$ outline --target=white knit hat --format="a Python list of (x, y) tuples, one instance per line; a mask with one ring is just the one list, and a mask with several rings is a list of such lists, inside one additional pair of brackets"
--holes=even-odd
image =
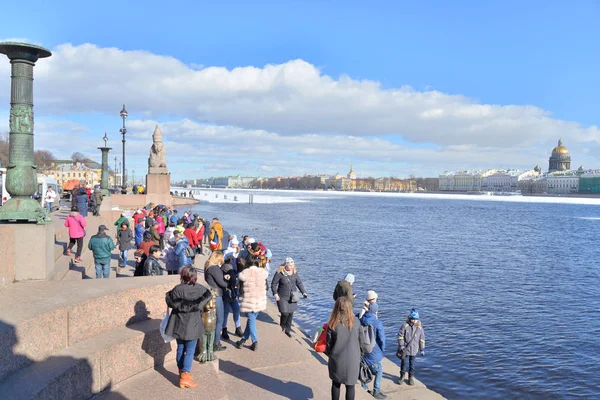
[(376, 300), (378, 299), (378, 295), (375, 291), (371, 290), (370, 289), (367, 293), (366, 301), (367, 300)]

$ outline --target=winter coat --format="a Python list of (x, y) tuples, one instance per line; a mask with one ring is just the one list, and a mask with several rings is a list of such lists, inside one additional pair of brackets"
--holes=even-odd
[(168, 307), (172, 308), (172, 310), (165, 332), (168, 335), (176, 339), (187, 340), (195, 340), (204, 336), (204, 328), (201, 313), (204, 307), (212, 297), (211, 292), (203, 286), (197, 283), (192, 285), (181, 283), (168, 292), (165, 299)]
[(328, 367), (330, 379), (335, 382), (346, 385), (355, 385), (358, 379), (361, 354), (360, 322), (355, 319), (351, 330), (340, 323), (333, 329), (328, 330), (326, 355), (328, 353)]
[(178, 271), (179, 269), (179, 263), (178, 258), (175, 254), (175, 248), (170, 246), (165, 248), (162, 259), (165, 264), (167, 270), (170, 271)]
[(212, 265), (205, 269), (204, 274), (204, 278), (206, 282), (211, 288), (215, 290), (217, 297), (223, 296), (223, 289), (227, 288), (228, 284), (227, 280), (224, 279), (224, 274), (219, 265)]
[(301, 280), (297, 273), (286, 277), (282, 272), (277, 272), (274, 276), (271, 285), (271, 289), (273, 296), (278, 295), (280, 299), (277, 303), (280, 313), (293, 313), (297, 308), (298, 303), (291, 302), (291, 293), (296, 289), (300, 291), (300, 295), (306, 292)]
[(83, 193), (79, 193), (76, 197), (76, 201), (79, 212), (83, 217), (87, 217), (88, 211), (88, 196), (84, 191)]
[(232, 264), (226, 263), (220, 266), (224, 276), (229, 276), (229, 280), (226, 280), (227, 284), (227, 290), (224, 291), (223, 296), (223, 301), (231, 303), (236, 300), (239, 296), (239, 286), (237, 274), (237, 271)]
[(130, 224), (129, 221), (127, 217), (122, 216), (113, 224), (118, 228), (116, 229), (120, 229), (121, 226), (124, 222), (129, 228)]
[(179, 264), (179, 268), (193, 264), (191, 258), (186, 255), (186, 248), (189, 246), (187, 238), (184, 237), (178, 241), (175, 247), (174, 253), (178, 258)]
[(153, 226), (157, 223), (155, 219), (152, 217), (148, 216), (145, 220), (145, 228), (148, 229)]
[(349, 282), (345, 281), (346, 280), (342, 280), (337, 283), (333, 293), (333, 298), (335, 302), (340, 297), (346, 296), (349, 300), (350, 300), (353, 305), (354, 301), (354, 297), (352, 291), (352, 287)]
[(184, 232), (184, 236), (188, 239), (189, 246), (193, 248), (194, 250), (198, 246), (198, 242), (196, 236), (195, 230), (191, 228), (186, 228)]
[(137, 227), (139, 219), (144, 218), (144, 214), (142, 213), (136, 213), (133, 215), (134, 223)]
[(110, 260), (112, 251), (115, 249), (115, 245), (112, 239), (105, 232), (101, 232), (91, 237), (88, 243), (88, 249), (92, 250), (94, 258), (94, 260)]
[(169, 222), (175, 224), (173, 225), (177, 225), (179, 219), (177, 214), (175, 213), (174, 213), (170, 216), (169, 221)]
[(118, 246), (120, 251), (126, 251), (132, 249), (132, 246), (133, 234), (130, 228), (128, 227), (124, 230), (119, 229), (117, 233), (117, 238)]
[(76, 212), (72, 212), (65, 220), (64, 226), (68, 228), (69, 233), (69, 237), (73, 239), (82, 238), (85, 236), (85, 231), (86, 221), (84, 217), (80, 214)]
[(165, 226), (164, 221), (162, 216), (159, 216), (157, 219), (157, 230), (160, 235), (164, 235), (165, 231)]
[(244, 269), (239, 275), (239, 279), (241, 283), (240, 297), (239, 300), (241, 312), (257, 312), (265, 310), (267, 306), (267, 298), (266, 281), (268, 274), (266, 270), (255, 266)]
[(366, 360), (365, 361), (369, 366), (381, 362), (383, 358), (383, 353), (385, 349), (385, 335), (383, 326), (382, 321), (378, 319), (376, 315), (370, 312), (366, 312), (359, 321), (362, 326), (366, 326), (370, 325), (374, 327), (376, 343), (371, 352), (371, 353), (366, 354), (362, 357)]
[(158, 243), (154, 241), (150, 240), (151, 241), (144, 241), (138, 246), (138, 250), (141, 250), (147, 258), (150, 254), (150, 248), (154, 245), (158, 245)]
[(204, 220), (206, 221), (203, 221), (204, 231), (204, 236), (207, 237), (209, 236), (210, 232), (210, 224), (208, 220)]
[(425, 347), (425, 340), (424, 331), (419, 320), (414, 324), (410, 324), (410, 322), (405, 322), (401, 327), (398, 333), (398, 350), (403, 353), (404, 356), (416, 356), (419, 351), (423, 351)]
[(199, 230), (195, 230), (195, 240), (198, 245), (201, 245), (203, 239), (204, 233), (204, 229), (203, 225), (200, 225)]
[(209, 239), (211, 241), (216, 241), (217, 237), (218, 239), (218, 243), (216, 251), (217, 250), (222, 250), (223, 248), (223, 236), (224, 234), (222, 225), (219, 221), (215, 221), (211, 226), (210, 230)]
[(157, 224), (154, 225), (150, 227), (149, 231), (152, 235), (152, 239), (157, 242), (159, 242), (161, 237), (159, 233), (158, 234)]
[(186, 228), (182, 225), (177, 225), (175, 228), (175, 230), (180, 231), (181, 233), (185, 233), (184, 232)]
[(103, 203), (102, 202), (104, 196), (102, 194), (101, 189), (97, 189), (99, 190), (95, 190), (93, 196), (95, 199), (97, 205), (99, 206)]
[(165, 232), (164, 237), (167, 242), (173, 237), (175, 229), (174, 227), (167, 227), (165, 230)]
[(136, 247), (139, 247), (143, 241), (143, 237), (145, 230), (144, 226), (140, 224), (137, 224), (135, 227), (135, 237)]
[(153, 255), (149, 255), (144, 264), (144, 268), (143, 275), (146, 276), (163, 275), (163, 270), (158, 261)]

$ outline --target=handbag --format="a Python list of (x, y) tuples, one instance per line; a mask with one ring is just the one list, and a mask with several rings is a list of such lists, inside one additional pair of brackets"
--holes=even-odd
[[(291, 288), (290, 299), (289, 301), (292, 303), (298, 303), (300, 299), (300, 294), (296, 287)], [(288, 281), (290, 285), (290, 288), (292, 285), (289, 276), (287, 276)]]
[(165, 343), (168, 343), (174, 340), (174, 338), (166, 334), (166, 329), (170, 318), (170, 314), (168, 306), (164, 317), (160, 324), (159, 330), (162, 337)]
[(371, 382), (373, 378), (373, 374), (371, 370), (364, 360), (365, 359), (361, 357), (360, 365), (359, 370), (359, 381), (363, 384), (367, 384)]

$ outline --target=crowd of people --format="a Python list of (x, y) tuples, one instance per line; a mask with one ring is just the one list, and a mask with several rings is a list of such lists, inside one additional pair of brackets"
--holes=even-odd
[[(229, 314), (233, 317), (232, 334), (239, 338), (233, 345), (240, 350), (250, 341), (248, 348), (257, 352), (259, 341), (257, 318), (267, 307), (267, 294), (270, 289), (280, 314), (279, 324), (284, 335), (292, 337), (293, 317), (301, 297), (308, 296), (293, 259), (289, 256), (280, 264), (269, 284), (268, 279), (272, 254), (264, 244), (248, 236), (238, 237), (227, 232), (218, 218), (204, 219), (198, 215), (164, 206), (151, 204), (135, 211), (130, 219), (124, 212), (114, 224), (117, 229), (115, 237), (119, 253), (119, 269), (128, 265), (128, 252), (134, 249), (135, 265), (134, 276), (147, 276), (178, 273), (182, 282), (166, 294), (166, 304), (172, 310), (164, 333), (177, 341), (177, 362), (180, 373), (180, 388), (192, 388), (196, 386), (191, 374), (193, 359), (203, 362), (214, 359), (213, 353), (227, 349), (222, 340), (230, 340), (228, 326)], [(332, 399), (340, 399), (341, 385), (345, 386), (345, 399), (354, 399), (357, 382), (376, 399), (386, 398), (381, 389), (383, 370), (382, 362), (386, 344), (384, 328), (379, 316), (378, 294), (370, 289), (358, 313), (354, 312), (355, 295), (353, 291), (354, 276), (348, 273), (333, 289), (334, 306), (324, 331), (324, 351), (327, 355)], [(397, 334), (397, 356), (402, 360), (398, 384), (414, 384), (414, 360), (418, 353), (424, 354), (425, 338), (418, 311), (413, 308)], [(105, 225), (100, 225), (97, 234), (89, 239), (88, 248), (93, 252), (97, 278), (109, 278), (110, 260), (115, 244)], [(75, 205), (64, 223), (69, 229), (70, 242), (66, 254), (77, 244), (76, 261), (80, 261), (86, 224), (85, 217)], [(194, 262), (199, 253), (209, 256), (201, 270)], [(197, 282), (200, 271), (204, 274), (206, 287)], [(241, 315), (246, 316), (246, 326), (242, 328)], [(363, 380), (366, 370), (371, 378)], [(372, 390), (367, 386), (373, 380)]]

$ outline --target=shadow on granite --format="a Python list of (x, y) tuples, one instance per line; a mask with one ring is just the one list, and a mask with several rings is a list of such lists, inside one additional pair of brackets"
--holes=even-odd
[(225, 373), (277, 395), (290, 400), (304, 400), (314, 398), (313, 390), (309, 387), (295, 382), (286, 382), (258, 372), (232, 362), (221, 359), (219, 361), (219, 368), (222, 373)]
[[(161, 336), (158, 332), (154, 331), (152, 332), (146, 332), (141, 347), (144, 352), (153, 358), (154, 364), (154, 369), (162, 375), (176, 387), (179, 383), (179, 376), (167, 370), (164, 366), (167, 356), (172, 350), (171, 343), (165, 343)], [(131, 329), (136, 329), (136, 323), (151, 319), (150, 317), (150, 313), (144, 301), (138, 300), (134, 306), (134, 315), (127, 321), (126, 325)], [(158, 316), (162, 319), (162, 316)]]

